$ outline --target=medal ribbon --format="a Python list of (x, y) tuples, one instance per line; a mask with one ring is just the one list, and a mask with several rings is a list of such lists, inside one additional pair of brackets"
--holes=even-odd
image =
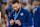
[(15, 16), (14, 21), (16, 20), (21, 10), (20, 8), (18, 13), (15, 12)]

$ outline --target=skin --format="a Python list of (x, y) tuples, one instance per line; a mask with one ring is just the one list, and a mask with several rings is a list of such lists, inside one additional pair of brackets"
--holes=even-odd
[(5, 6), (5, 4), (2, 4), (1, 7), (3, 10)]
[[(20, 7), (20, 3), (14, 3), (16, 4), (12, 4), (12, 8), (17, 12), (19, 11)], [(15, 24), (18, 24), (18, 26), (21, 26), (21, 22), (18, 20), (14, 21), (13, 18), (10, 22), (10, 25), (13, 25), (15, 21)]]
[(20, 3), (14, 3), (16, 4), (12, 4), (12, 8), (17, 12), (18, 11), (20, 7)]
[(10, 25), (13, 25), (14, 24), (14, 20), (12, 19), (11, 18)]
[(21, 24), (20, 20), (16, 20), (15, 23), (16, 24), (18, 24), (18, 26), (21, 26)]

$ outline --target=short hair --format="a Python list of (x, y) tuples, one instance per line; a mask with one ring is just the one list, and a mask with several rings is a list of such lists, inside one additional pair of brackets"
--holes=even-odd
[(4, 4), (6, 5), (6, 2), (1, 2), (1, 5)]
[(12, 4), (19, 3), (19, 1), (18, 0), (14, 0), (12, 3)]

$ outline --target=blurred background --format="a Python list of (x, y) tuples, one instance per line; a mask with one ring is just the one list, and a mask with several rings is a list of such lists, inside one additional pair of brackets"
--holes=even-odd
[[(0, 16), (1, 14), (0, 19), (0, 27), (8, 27), (9, 25), (9, 14), (13, 11), (12, 8), (12, 1), (15, 1), (13, 0), (0, 0)], [(27, 10), (31, 12), (32, 16), (32, 20), (34, 24), (33, 14), (36, 12), (34, 11), (38, 9), (36, 9), (39, 5), (40, 7), (40, 0), (18, 0), (21, 4), (22, 7)]]

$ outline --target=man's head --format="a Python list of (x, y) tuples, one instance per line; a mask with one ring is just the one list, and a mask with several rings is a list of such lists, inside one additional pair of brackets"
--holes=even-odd
[(20, 8), (20, 4), (19, 1), (15, 0), (17, 1), (13, 1), (12, 3), (12, 7), (14, 10), (18, 10)]
[(1, 8), (4, 8), (6, 4), (7, 3), (3, 2), (2, 1)]

